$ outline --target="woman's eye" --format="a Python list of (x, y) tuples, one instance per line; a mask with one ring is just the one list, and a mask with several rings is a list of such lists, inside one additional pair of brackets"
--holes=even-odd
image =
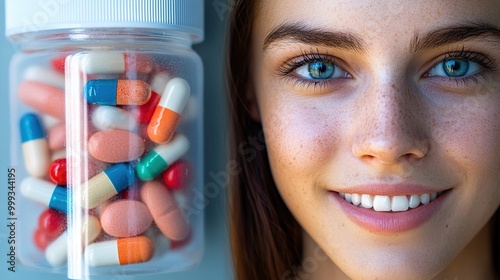
[(324, 80), (333, 78), (337, 78), (348, 77), (348, 73), (342, 69), (338, 66), (330, 62), (324, 61), (312, 61), (314, 62), (309, 62), (303, 65), (296, 68), (295, 71), (296, 74), (301, 77), (308, 80)]
[(430, 77), (434, 76), (438, 76), (456, 78), (468, 77), (474, 75), (480, 71), (480, 64), (470, 61), (466, 59), (458, 58), (449, 58), (444, 60), (436, 65), (429, 71), (428, 76)]

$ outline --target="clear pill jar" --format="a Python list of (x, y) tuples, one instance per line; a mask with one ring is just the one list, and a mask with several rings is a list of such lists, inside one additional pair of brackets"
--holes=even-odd
[(6, 0), (6, 35), (18, 50), (12, 59), (10, 68), (11, 126), (11, 168), (9, 172), (12, 198), (10, 218), (15, 225), (16, 241), (13, 245), (14, 258), (24, 265), (58, 273), (65, 273), (70, 278), (87, 278), (91, 275), (116, 275), (160, 273), (190, 268), (200, 260), (203, 248), (203, 206), (196, 199), (202, 191), (203, 174), (202, 61), (190, 46), (203, 40), (203, 0)]

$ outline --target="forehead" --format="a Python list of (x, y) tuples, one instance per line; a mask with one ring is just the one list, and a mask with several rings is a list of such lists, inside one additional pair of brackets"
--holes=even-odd
[(316, 28), (352, 33), (361, 36), (366, 42), (391, 39), (391, 43), (411, 38), (421, 33), (441, 27), (472, 22), (482, 22), (500, 26), (500, 0), (481, 0), (477, 1), (463, 0), (420, 0), (410, 1), (388, 0), (381, 1), (376, 0), (273, 0), (261, 0), (257, 9), (254, 27), (254, 39), (262, 46), (267, 35), (278, 26), (289, 23), (299, 23)]

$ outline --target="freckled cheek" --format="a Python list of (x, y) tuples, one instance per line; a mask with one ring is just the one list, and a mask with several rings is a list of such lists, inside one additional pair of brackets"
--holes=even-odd
[(265, 136), (270, 160), (274, 175), (282, 174), (290, 178), (297, 175), (312, 176), (317, 172), (321, 172), (331, 159), (334, 151), (337, 148), (335, 139), (336, 132), (328, 121), (311, 112), (305, 112), (298, 114), (274, 114), (268, 119), (264, 121)]
[(478, 177), (485, 176), (491, 177), (491, 172), (497, 175), (500, 168), (500, 123), (494, 120), (498, 119), (494, 113), (481, 116), (469, 116), (450, 124), (438, 126), (439, 127), (447, 127), (446, 130), (443, 129), (435, 131), (435, 138), (446, 150), (453, 160), (463, 167), (468, 177), (474, 176), (480, 180)]

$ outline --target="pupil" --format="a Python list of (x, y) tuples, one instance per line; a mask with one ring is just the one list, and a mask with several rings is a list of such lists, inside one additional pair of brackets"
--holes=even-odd
[(463, 76), (467, 73), (469, 68), (469, 64), (467, 60), (451, 59), (453, 60), (449, 60), (445, 61), (444, 66), (443, 64), (444, 70), (447, 75), (454, 77), (459, 77)]
[(320, 61), (310, 63), (308, 69), (310, 74), (312, 78), (317, 79), (327, 79), (332, 77), (334, 69), (333, 65), (330, 65)]

